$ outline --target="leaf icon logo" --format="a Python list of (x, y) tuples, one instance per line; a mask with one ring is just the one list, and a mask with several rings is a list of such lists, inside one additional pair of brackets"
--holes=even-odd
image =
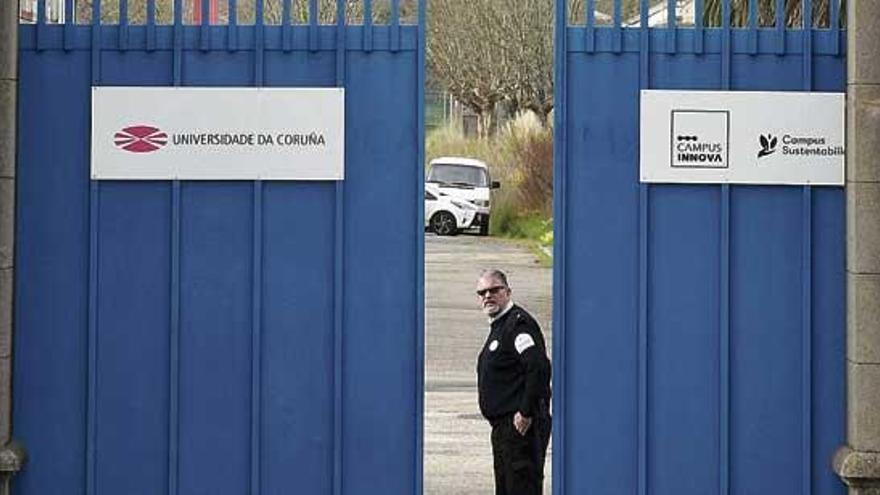
[(776, 152), (777, 138), (769, 134), (766, 135), (759, 135), (759, 142), (761, 149), (758, 153), (758, 159)]

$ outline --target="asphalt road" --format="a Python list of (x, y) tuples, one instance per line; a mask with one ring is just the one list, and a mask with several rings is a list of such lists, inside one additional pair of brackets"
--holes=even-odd
[[(474, 292), (477, 278), (484, 268), (499, 268), (507, 273), (515, 301), (532, 313), (541, 325), (550, 349), (552, 276), (551, 269), (542, 267), (528, 250), (513, 243), (493, 238), (468, 235), (445, 237), (425, 234), (426, 315), (425, 426), (424, 492), (428, 495), (489, 495), (494, 493), (491, 448), (489, 441), (490, 428), (479, 414), (476, 391), (475, 360), (488, 332), (488, 324), (478, 305)], [(545, 467), (545, 495), (550, 493), (550, 452)]]

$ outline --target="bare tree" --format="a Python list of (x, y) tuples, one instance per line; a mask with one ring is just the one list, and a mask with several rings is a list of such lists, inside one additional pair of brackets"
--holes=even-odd
[[(281, 25), (284, 12), (282, 0), (263, 0), (264, 23), (270, 25)], [(291, 0), (290, 11), (290, 22), (294, 24), (305, 24), (311, 21), (309, 0)], [(128, 0), (128, 23), (133, 24), (145, 24), (147, 16), (147, 0)], [(318, 24), (336, 24), (337, 0), (318, 0)], [(256, 0), (238, 0), (236, 14), (238, 24), (251, 24), (255, 23)], [(119, 0), (102, 0), (100, 17), (103, 24), (114, 24), (119, 22), (120, 9)], [(363, 0), (345, 0), (346, 24), (363, 24)], [(174, 0), (156, 0), (156, 21), (160, 24), (171, 24), (173, 20)], [(417, 0), (399, 0), (399, 15), (402, 23), (414, 23), (417, 17), (418, 5)], [(389, 1), (374, 1), (372, 15), (375, 24), (388, 24), (391, 18), (391, 5)], [(183, 20), (184, 24), (192, 24), (202, 5), (202, 0), (182, 0)], [(92, 16), (93, 0), (78, 0), (75, 5), (78, 22), (89, 23)], [(217, 1), (216, 24), (228, 24), (230, 16), (228, 0)]]
[[(814, 0), (812, 4), (812, 27), (825, 28), (830, 27), (830, 9), (831, 3), (836, 1), (840, 2), (840, 21), (842, 26), (845, 21), (845, 0)], [(759, 0), (757, 4), (757, 25), (763, 27), (776, 26), (776, 0)], [(783, 17), (787, 27), (801, 27), (803, 23), (803, 15), (802, 0), (785, 0)], [(730, 25), (736, 27), (748, 26), (749, 21), (749, 0), (731, 0), (731, 14)], [(723, 0), (706, 0), (703, 21), (705, 26), (720, 26), (723, 4)]]
[[(613, 20), (615, 4), (619, 2), (621, 24), (638, 15), (640, 8), (640, 0), (594, 0), (594, 19), (596, 25), (609, 24)], [(584, 25), (586, 22), (587, 4), (586, 0), (568, 0), (568, 12), (569, 24), (576, 25)], [(655, 4), (659, 1), (666, 1), (664, 0), (649, 0), (649, 4)]]
[(487, 136), (493, 126), (492, 120), (498, 103), (504, 99), (508, 72), (511, 68), (510, 54), (502, 45), (504, 37), (501, 19), (503, 9), (498, 0), (429, 0), (428, 8), (430, 13), (427, 26), (427, 65), (432, 77), (432, 81), (475, 112), (479, 119), (480, 135)]
[(427, 60), (431, 81), (475, 112), (478, 116), (480, 135), (487, 136), (495, 127), (494, 118), (497, 106), (503, 101), (514, 112), (527, 109), (533, 110), (544, 122), (553, 105), (553, 27), (554, 21), (553, 0), (520, 0), (513, 2), (498, 0), (428, 0), (428, 14)]
[(512, 64), (506, 78), (505, 98), (514, 111), (531, 110), (546, 124), (547, 117), (553, 106), (554, 49), (553, 30), (553, 4), (545, 0), (521, 0), (512, 3), (506, 15), (502, 17), (503, 32), (509, 36), (503, 36), (500, 44), (502, 49), (509, 53)]

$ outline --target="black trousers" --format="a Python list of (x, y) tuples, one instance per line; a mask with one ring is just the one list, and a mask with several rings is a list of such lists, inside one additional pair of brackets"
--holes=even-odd
[(493, 422), (491, 440), (493, 451), (496, 495), (542, 495), (544, 461), (551, 431), (551, 419), (549, 415), (535, 417), (525, 435), (521, 435), (514, 428), (512, 415)]

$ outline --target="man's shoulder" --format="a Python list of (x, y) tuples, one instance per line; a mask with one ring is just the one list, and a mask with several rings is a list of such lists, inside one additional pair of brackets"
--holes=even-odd
[(533, 316), (524, 308), (518, 304), (514, 304), (510, 311), (512, 315), (517, 318), (517, 321), (530, 321), (534, 322), (535, 320)]
[(539, 331), (540, 331), (540, 327), (534, 317), (525, 309), (518, 305), (514, 305), (510, 312), (510, 316), (512, 327), (520, 328), (525, 327)]

